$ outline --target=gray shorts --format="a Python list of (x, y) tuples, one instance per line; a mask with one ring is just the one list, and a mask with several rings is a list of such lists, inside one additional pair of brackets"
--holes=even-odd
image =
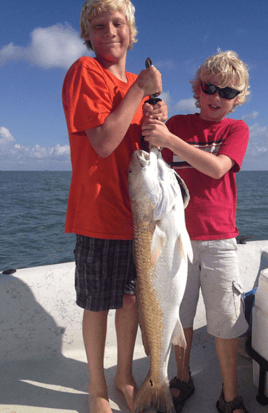
[(101, 311), (121, 308), (123, 304), (123, 298), (125, 294), (135, 294), (136, 290), (136, 272), (133, 255), (133, 241), (125, 240), (109, 240), (92, 238), (80, 235), (77, 235), (77, 241), (74, 253), (76, 265), (75, 274), (75, 286), (77, 298), (76, 302), (78, 306), (91, 311)]
[(208, 333), (216, 337), (227, 339), (236, 338), (246, 332), (248, 327), (244, 314), (243, 289), (240, 279), (237, 252), (236, 238), (232, 239), (211, 241), (192, 241), (194, 255), (193, 264), (189, 263), (189, 269), (186, 289), (180, 309), (180, 315), (183, 327), (186, 328), (192, 327), (196, 311), (200, 288), (202, 291), (206, 312)]

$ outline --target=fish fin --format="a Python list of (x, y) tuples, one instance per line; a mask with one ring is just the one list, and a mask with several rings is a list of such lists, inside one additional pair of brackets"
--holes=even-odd
[(193, 253), (191, 241), (188, 233), (186, 229), (185, 230), (183, 236), (183, 241), (185, 252), (189, 259), (192, 264), (193, 261)]
[(182, 237), (180, 236), (178, 237), (178, 241), (179, 257), (181, 258), (185, 258), (185, 253), (183, 244), (182, 239)]
[(193, 262), (193, 252), (190, 238), (188, 234), (187, 230), (186, 230), (182, 232), (182, 233), (179, 237), (178, 243), (179, 251), (179, 255), (180, 257), (184, 257), (186, 259), (188, 255), (188, 257), (191, 263)]
[(182, 196), (183, 201), (184, 209), (188, 206), (190, 200), (190, 196), (189, 191), (183, 179), (177, 174), (175, 170), (174, 169), (175, 176), (179, 184)]
[(173, 333), (172, 340), (172, 344), (174, 345), (178, 345), (183, 348), (186, 349), (187, 345), (186, 346), (186, 341), (183, 328), (180, 320), (178, 319)]
[(165, 245), (167, 238), (166, 233), (161, 230), (157, 224), (156, 224), (152, 239), (151, 248), (151, 261), (152, 263), (156, 263)]
[(143, 412), (147, 409), (151, 409), (153, 408), (160, 412), (175, 413), (175, 409), (173, 404), (172, 397), (170, 392), (168, 380), (164, 381), (163, 383), (155, 382), (151, 379), (150, 374), (148, 374), (138, 392), (135, 400), (134, 411), (135, 413), (139, 413)]
[(179, 189), (176, 181), (174, 182), (170, 182), (167, 186), (167, 182), (163, 181), (163, 183), (160, 179), (159, 184), (159, 188), (160, 190), (157, 197), (156, 196), (157, 201), (155, 207), (153, 211), (153, 217), (154, 221), (157, 221), (162, 219), (164, 215), (168, 214), (172, 209), (176, 203), (177, 198)]

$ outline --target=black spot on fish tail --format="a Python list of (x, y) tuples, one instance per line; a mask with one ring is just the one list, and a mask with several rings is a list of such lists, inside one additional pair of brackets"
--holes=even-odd
[(151, 386), (153, 386), (153, 383), (151, 379), (150, 382)]

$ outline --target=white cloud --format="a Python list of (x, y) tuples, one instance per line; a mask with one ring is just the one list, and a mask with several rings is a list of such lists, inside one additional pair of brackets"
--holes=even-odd
[(252, 170), (268, 170), (268, 126), (260, 126), (257, 122), (255, 124), (249, 127), (250, 134), (249, 138), (249, 142), (247, 151), (243, 165), (243, 169)]
[(167, 106), (170, 106), (172, 102), (172, 99), (169, 91), (165, 92), (162, 92), (160, 96), (158, 97), (161, 98), (165, 102)]
[(7, 45), (3, 47), (0, 50), (0, 66), (4, 65), (7, 61), (12, 60), (23, 60), (25, 56), (26, 58), (27, 53), (26, 50), (28, 49), (19, 46), (15, 46), (12, 42)]
[(3, 127), (0, 127), (0, 169), (17, 170), (43, 170), (47, 169), (62, 170), (71, 170), (70, 159), (70, 148), (68, 144), (63, 145), (57, 144), (53, 147), (45, 147), (38, 145), (31, 147), (29, 147), (18, 144), (7, 128)]
[(30, 33), (31, 43), (26, 47), (16, 46), (12, 43), (5, 46), (0, 49), (0, 66), (9, 61), (22, 60), (46, 69), (53, 68), (59, 68), (68, 69), (72, 63), (82, 55), (88, 55), (90, 54), (76, 30), (72, 28), (69, 24), (65, 23), (66, 24), (58, 24), (45, 28), (36, 28)]
[(43, 147), (39, 145), (35, 145), (34, 147), (29, 147), (23, 146), (19, 144), (15, 144), (13, 148), (11, 148), (7, 154), (12, 156), (12, 159), (15, 159), (25, 163), (29, 162), (31, 160), (51, 160), (56, 159), (60, 161), (64, 161), (68, 159), (69, 161), (70, 154), (70, 150), (69, 145), (64, 145), (62, 146), (58, 144), (54, 147)]
[[(268, 126), (261, 126), (257, 123), (256, 123), (251, 126), (249, 126), (250, 133), (250, 137), (251, 141), (253, 138), (254, 140), (259, 139), (266, 139), (266, 141), (268, 137)], [(268, 146), (268, 141), (265, 142)]]
[(245, 115), (242, 116), (243, 121), (244, 120), (248, 120), (253, 119), (253, 120), (257, 118), (256, 117), (260, 114), (259, 113), (258, 111), (253, 111), (252, 113)]
[(195, 105), (195, 99), (193, 98), (186, 99), (182, 99), (178, 102), (174, 104), (174, 100), (173, 100), (169, 91), (165, 92), (161, 92), (163, 93), (159, 96), (162, 100), (164, 100), (168, 107), (169, 117), (173, 116), (174, 114), (185, 113), (196, 113), (197, 109)]
[[(71, 170), (70, 155), (70, 148), (68, 144), (63, 145), (57, 144), (53, 147), (46, 147), (38, 145), (32, 146), (24, 146), (18, 143), (7, 128), (2, 126), (0, 129), (0, 170)], [(268, 126), (261, 126), (256, 123), (249, 127), (250, 132), (250, 136), (248, 148), (242, 168), (244, 170), (268, 170)], [(170, 97), (169, 92), (165, 92), (167, 102)], [(178, 102), (185, 108), (188, 105), (183, 105), (183, 101)]]
[(15, 142), (15, 139), (7, 128), (3, 127), (0, 127), (0, 147), (2, 147), (8, 145), (13, 142)]
[(166, 60), (164, 61), (159, 61), (154, 65), (159, 69), (164, 69), (162, 68), (172, 69), (176, 68), (177, 65), (175, 64), (173, 60)]
[(194, 98), (190, 98), (188, 99), (182, 99), (174, 106), (173, 110), (186, 112), (189, 113), (195, 113), (197, 109), (195, 105), (196, 100)]

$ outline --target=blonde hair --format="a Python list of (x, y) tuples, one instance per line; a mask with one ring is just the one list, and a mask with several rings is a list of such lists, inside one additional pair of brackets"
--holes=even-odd
[(233, 51), (226, 51), (224, 52), (218, 49), (218, 53), (207, 58), (205, 62), (198, 69), (194, 78), (190, 81), (196, 102), (195, 103), (198, 108), (200, 108), (201, 81), (209, 81), (213, 75), (217, 78), (217, 85), (221, 88), (231, 86), (241, 92), (236, 100), (237, 103), (232, 108), (229, 113), (234, 112), (238, 105), (241, 105), (247, 101), (247, 97), (250, 93), (249, 88), (249, 76), (247, 67), (245, 63), (239, 59), (238, 54)]
[(108, 11), (120, 11), (124, 13), (131, 35), (131, 40), (128, 47), (131, 50), (134, 44), (138, 41), (136, 37), (138, 32), (135, 23), (135, 8), (130, 0), (86, 0), (82, 7), (81, 11), (80, 20), (80, 37), (84, 38), (86, 46), (90, 50), (92, 50), (92, 46), (90, 41), (85, 39), (87, 36), (88, 36), (90, 27), (90, 21), (101, 13)]

